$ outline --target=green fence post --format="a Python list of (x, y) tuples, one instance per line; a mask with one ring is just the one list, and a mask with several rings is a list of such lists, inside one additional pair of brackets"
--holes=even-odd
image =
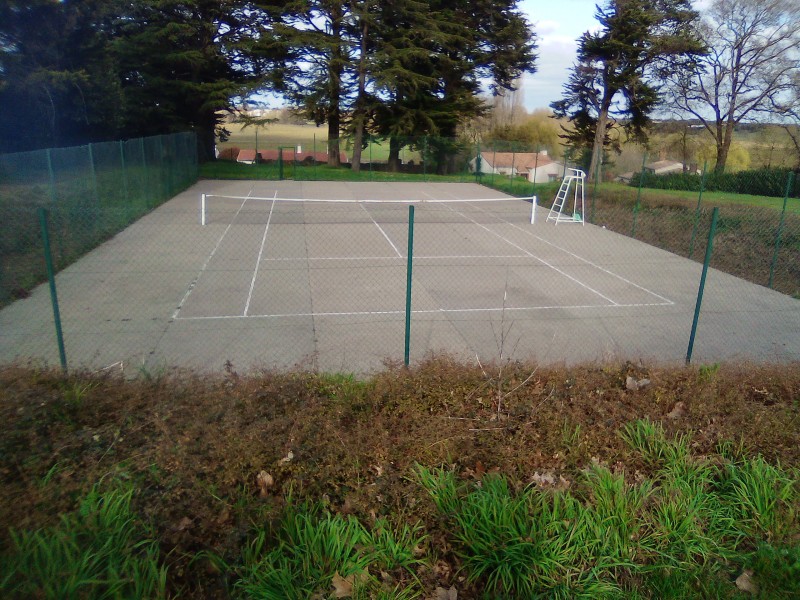
[(48, 170), (49, 180), (49, 193), (51, 202), (54, 206), (56, 203), (56, 193), (54, 172), (52, 163), (51, 150), (49, 147), (46, 151), (46, 157)]
[(284, 179), (283, 158), (283, 147), (278, 147), (278, 180), (281, 181)]
[(493, 145), (493, 155), (491, 173), (491, 181), (490, 186), (494, 188), (495, 182), (494, 182), (496, 170), (496, 157), (497, 151), (496, 146), (496, 142), (493, 142), (492, 147)]
[(768, 287), (773, 288), (774, 273), (776, 267), (782, 234), (789, 195), (792, 188), (794, 173), (790, 172), (787, 176), (787, 180), (782, 210), (779, 225), (776, 233), (775, 246), (770, 268)]
[(686, 365), (689, 365), (691, 360), (702, 301), (707, 273), (712, 253), (713, 243), (716, 227), (719, 209), (718, 207), (714, 207), (712, 215), (712, 220), (708, 238), (704, 262), (701, 277), (694, 314), (690, 337), (686, 358)]
[(95, 202), (95, 206), (98, 207), (99, 205), (99, 195), (97, 181), (96, 172), (93, 149), (93, 145), (90, 143), (87, 147), (90, 166), (93, 191)]
[(42, 234), (44, 249), (44, 255), (48, 277), (58, 349), (61, 367), (65, 372), (67, 369), (67, 364), (59, 309), (53, 264), (49, 239), (48, 222), (48, 211), (41, 206), (38, 210)]
[(510, 173), (510, 194), (513, 195), (514, 181), (515, 173), (514, 175), (515, 167), (515, 145), (512, 141), (512, 159)]
[(414, 204), (409, 205), (408, 226), (407, 270), (405, 318), (405, 331), (404, 364), (408, 368), (410, 360), (410, 335), (412, 299), (411, 293), (412, 289), (413, 244), (414, 222)]
[(142, 155), (142, 166), (144, 177), (143, 181), (144, 185), (142, 186), (145, 197), (145, 205), (148, 209), (151, 205), (150, 186), (149, 182), (147, 161), (145, 148), (144, 137), (139, 138), (141, 155)]
[(423, 177), (424, 181), (427, 181), (427, 141), (427, 136), (423, 136), (423, 150), (422, 155), (423, 173)]
[(314, 180), (317, 180), (317, 168), (316, 145), (316, 134), (314, 134), (313, 137), (313, 175), (312, 175)]
[(705, 161), (701, 178), (700, 188), (693, 227), (688, 258), (691, 259), (693, 255), (694, 245), (699, 224), (701, 206), (705, 183), (707, 170), (707, 161)]
[(369, 180), (372, 181), (373, 177), (372, 151), (372, 146), (371, 137), (368, 133), (367, 138), (368, 145), (369, 169)]
[(476, 150), (475, 175), (476, 181), (478, 184), (481, 180), (482, 174), (482, 158), (480, 145), (479, 141), (476, 145)]
[(122, 140), (119, 140), (118, 144), (119, 144), (120, 155), (122, 175), (123, 181), (124, 191), (126, 203), (130, 201), (129, 194), (128, 181), (126, 168), (124, 148), (124, 144)]
[(645, 166), (647, 158), (647, 153), (644, 153), (640, 175), (640, 179), (637, 194), (636, 202), (634, 207), (632, 229), (631, 233), (631, 237), (635, 237), (635, 233), (638, 213), (640, 205), (642, 187), (643, 187), (645, 171)]

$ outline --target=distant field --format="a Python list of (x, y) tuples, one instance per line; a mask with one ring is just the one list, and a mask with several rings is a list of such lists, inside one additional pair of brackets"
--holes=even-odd
[[(253, 149), (276, 149), (280, 147), (301, 147), (303, 152), (325, 152), (327, 147), (327, 128), (310, 125), (300, 125), (281, 123), (270, 124), (262, 127), (245, 127), (237, 123), (229, 123), (224, 126), (231, 132), (230, 138), (225, 142), (218, 142), (217, 146), (220, 151), (226, 148)], [(362, 162), (385, 162), (388, 158), (389, 148), (387, 143), (372, 142), (362, 150)], [(420, 161), (419, 153), (405, 148), (401, 151), (401, 159), (405, 162), (413, 160)], [(341, 149), (349, 158), (352, 154), (352, 147), (347, 139), (343, 139)]]
[(257, 140), (259, 148), (275, 149), (284, 146), (293, 146), (302, 145), (304, 151), (313, 150), (315, 143), (319, 151), (324, 150), (327, 139), (327, 127), (318, 127), (311, 125), (299, 125), (280, 123), (271, 124), (257, 128), (253, 126), (245, 127), (237, 123), (227, 123), (224, 127), (232, 133), (227, 142), (218, 142), (217, 146), (220, 150), (231, 147), (255, 149)]

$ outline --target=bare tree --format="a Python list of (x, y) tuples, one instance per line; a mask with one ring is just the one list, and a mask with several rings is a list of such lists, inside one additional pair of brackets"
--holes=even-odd
[(669, 104), (680, 113), (698, 118), (716, 141), (716, 172), (724, 172), (735, 126), (743, 121), (752, 121), (779, 114), (798, 70), (798, 58), (800, 51), (800, 4), (795, 0), (714, 0), (698, 30), (709, 51), (707, 55), (699, 58), (696, 69), (673, 75), (667, 87)]
[(784, 121), (782, 125), (789, 137), (795, 149), (795, 170), (800, 172), (800, 64), (792, 76), (791, 88), (787, 96), (785, 103), (780, 106), (782, 116), (784, 117)]

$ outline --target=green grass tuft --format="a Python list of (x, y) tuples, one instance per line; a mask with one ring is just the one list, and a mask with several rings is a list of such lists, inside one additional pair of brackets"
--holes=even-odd
[(34, 531), (11, 531), (12, 547), (0, 566), (0, 590), (6, 598), (166, 598), (167, 568), (159, 565), (158, 543), (151, 539), (149, 530), (139, 523), (131, 509), (132, 488), (113, 489), (103, 493), (96, 485), (80, 503), (77, 511), (62, 516), (58, 524), (50, 528)]

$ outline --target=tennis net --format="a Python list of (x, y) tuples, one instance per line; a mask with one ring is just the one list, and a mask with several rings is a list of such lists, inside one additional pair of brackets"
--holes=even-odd
[(519, 223), (532, 223), (536, 208), (533, 198), (440, 199), (378, 200), (282, 198), (204, 194), (200, 198), (200, 221), (202, 225), (223, 224), (260, 225), (299, 224), (404, 223), (408, 221), (409, 206), (415, 206), (415, 221), (422, 223), (464, 223), (489, 224), (506, 222)]

